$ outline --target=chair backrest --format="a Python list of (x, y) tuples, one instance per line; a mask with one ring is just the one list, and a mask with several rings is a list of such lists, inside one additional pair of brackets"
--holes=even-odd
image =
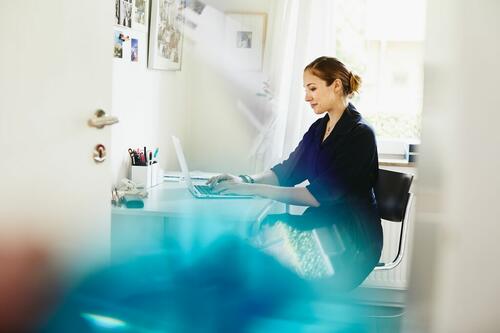
[(413, 175), (393, 171), (382, 169), (380, 169), (377, 183), (375, 187), (375, 193), (378, 205), (379, 212), (381, 219), (382, 219), (394, 222), (401, 222), (405, 219), (405, 214), (410, 194), (409, 192), (411, 184), (413, 180)]

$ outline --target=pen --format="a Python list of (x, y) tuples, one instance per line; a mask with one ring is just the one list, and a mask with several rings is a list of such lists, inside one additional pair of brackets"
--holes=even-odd
[(147, 151), (146, 146), (144, 146), (144, 160), (146, 166), (148, 162)]
[(156, 158), (158, 154), (159, 150), (159, 148), (156, 148), (154, 152), (153, 157)]

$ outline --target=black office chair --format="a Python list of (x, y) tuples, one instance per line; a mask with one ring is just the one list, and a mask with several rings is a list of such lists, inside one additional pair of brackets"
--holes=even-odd
[(380, 218), (384, 220), (401, 224), (399, 239), (398, 250), (396, 257), (390, 263), (379, 263), (374, 270), (389, 270), (394, 268), (400, 264), (403, 258), (406, 245), (409, 217), (409, 213), (412, 200), (412, 193), (409, 192), (413, 179), (413, 175), (388, 170), (380, 169), (377, 183), (375, 187), (375, 192), (379, 208)]
[[(398, 248), (398, 252), (395, 258), (389, 263), (378, 263), (374, 270), (389, 270), (394, 268), (400, 264), (403, 258), (406, 243), (409, 213), (412, 199), (412, 195), (409, 191), (413, 179), (413, 175), (381, 169), (380, 169), (377, 183), (375, 188), (375, 192), (378, 204), (380, 217), (384, 220), (401, 224)], [(325, 227), (313, 230), (314, 236), (321, 245), (326, 254), (329, 255), (343, 251), (338, 249), (343, 247), (342, 241), (337, 240), (341, 238), (334, 227), (333, 233), (330, 227)], [(256, 223), (252, 225), (254, 230), (259, 230), (262, 222), (267, 215), (268, 209), (259, 216)], [(289, 205), (286, 205), (286, 212), (289, 213)], [(330, 244), (327, 250), (323, 245)], [(254, 231), (249, 233), (253, 235), (258, 233)], [(331, 242), (333, 236), (335, 241)]]

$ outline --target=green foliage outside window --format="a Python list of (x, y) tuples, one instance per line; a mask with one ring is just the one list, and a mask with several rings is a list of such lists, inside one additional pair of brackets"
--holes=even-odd
[(373, 113), (371, 114), (364, 115), (365, 119), (373, 126), (377, 137), (397, 139), (406, 139), (410, 138), (413, 139), (420, 138), (421, 126), (421, 113), (415, 115), (411, 114), (401, 114)]

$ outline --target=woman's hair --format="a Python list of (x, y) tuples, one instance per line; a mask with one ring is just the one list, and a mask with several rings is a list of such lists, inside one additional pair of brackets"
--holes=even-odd
[(344, 95), (348, 96), (359, 91), (362, 81), (360, 76), (348, 70), (344, 64), (334, 57), (321, 56), (313, 61), (305, 67), (304, 71), (310, 71), (314, 75), (325, 81), (328, 87), (338, 78), (342, 83)]

